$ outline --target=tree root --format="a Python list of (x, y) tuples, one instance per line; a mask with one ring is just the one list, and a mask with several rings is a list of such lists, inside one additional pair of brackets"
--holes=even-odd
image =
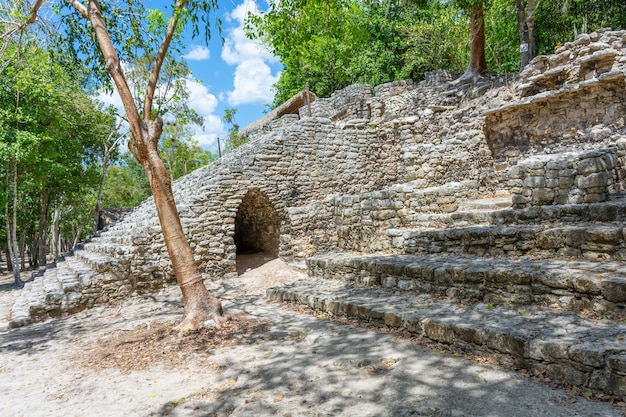
[(207, 311), (206, 309), (196, 309), (186, 313), (182, 321), (175, 326), (173, 330), (180, 334), (190, 332), (206, 327), (213, 327), (220, 328), (228, 321), (232, 318), (230, 314), (223, 314), (221, 310), (218, 312)]

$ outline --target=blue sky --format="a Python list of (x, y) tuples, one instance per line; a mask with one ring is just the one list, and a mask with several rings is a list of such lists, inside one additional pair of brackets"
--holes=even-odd
[[(219, 4), (218, 14), (223, 22), (222, 28), (223, 46), (217, 33), (213, 33), (208, 48), (202, 36), (192, 40), (190, 30), (185, 33), (185, 58), (193, 73), (193, 80), (187, 80), (187, 86), (191, 94), (189, 105), (204, 117), (204, 127), (196, 129), (195, 137), (203, 148), (213, 151), (217, 150), (216, 139), (226, 135), (227, 126), (223, 125), (221, 118), (226, 107), (237, 108), (236, 122), (242, 127), (262, 117), (267, 108), (266, 104), (271, 103), (273, 99), (272, 85), (277, 81), (282, 66), (276, 57), (272, 56), (260, 42), (247, 39), (243, 29), (244, 20), (249, 12), (257, 13), (259, 9), (268, 8), (266, 3), (257, 4), (254, 0), (218, 0)], [(101, 95), (102, 100), (121, 108), (118, 96), (108, 97)], [(167, 0), (149, 0), (144, 4), (152, 8), (160, 8)]]

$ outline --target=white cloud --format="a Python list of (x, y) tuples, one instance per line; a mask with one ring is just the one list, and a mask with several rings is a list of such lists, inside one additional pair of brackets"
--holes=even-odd
[(210, 58), (210, 53), (209, 49), (205, 46), (201, 45), (192, 45), (191, 50), (183, 57), (186, 59), (192, 61), (199, 61), (206, 60)]
[(269, 63), (275, 63), (279, 60), (269, 52), (266, 46), (257, 40), (251, 40), (246, 37), (243, 25), (248, 12), (259, 13), (256, 3), (252, 0), (246, 0), (238, 6), (227, 16), (228, 20), (236, 22), (237, 26), (228, 31), (221, 57), (228, 65), (236, 65), (234, 77), (234, 90), (228, 93), (229, 104), (234, 105), (253, 103), (269, 103), (273, 98), (272, 85), (278, 81), (278, 75), (273, 75)]
[(195, 127), (195, 133), (194, 138), (198, 141), (200, 145), (206, 148), (212, 148), (216, 146), (217, 137), (225, 137), (225, 129), (220, 117), (214, 114), (218, 104), (218, 100), (216, 96), (210, 92), (206, 86), (194, 80), (187, 79), (187, 87), (190, 94), (188, 102), (189, 107), (197, 111), (200, 115), (204, 117), (204, 122), (202, 127), (199, 126)]
[(112, 105), (117, 109), (119, 114), (125, 114), (121, 98), (115, 88), (111, 94), (100, 91), (96, 99), (106, 105)]
[(273, 92), (271, 91), (272, 85), (278, 81), (278, 76), (273, 76), (269, 66), (259, 59), (252, 59), (241, 62), (237, 67), (234, 76), (234, 90), (228, 93), (228, 100), (231, 105), (236, 105), (248, 103), (266, 103), (272, 100), (273, 96)]

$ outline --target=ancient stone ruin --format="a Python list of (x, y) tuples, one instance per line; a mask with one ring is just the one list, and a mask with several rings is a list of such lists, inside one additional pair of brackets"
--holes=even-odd
[[(492, 76), (472, 86), (455, 85), (453, 73), (431, 72), (422, 83), (396, 82), (375, 87), (355, 84), (326, 98), (317, 98), (295, 113), (255, 127), (249, 143), (207, 167), (195, 171), (174, 184), (181, 219), (202, 271), (213, 278), (235, 275), (238, 254), (260, 250), (294, 262), (306, 261), (310, 280), (270, 290), (267, 296), (273, 301), (298, 303), (329, 313), (396, 328), (493, 357), (499, 362), (536, 370), (575, 386), (626, 396), (626, 324), (623, 319), (626, 302), (626, 233), (623, 223), (626, 213), (626, 32), (602, 31), (584, 35), (558, 49), (555, 55), (537, 57), (518, 77)], [(28, 283), (12, 310), (11, 327), (17, 327), (161, 287), (174, 278), (151, 200)]]

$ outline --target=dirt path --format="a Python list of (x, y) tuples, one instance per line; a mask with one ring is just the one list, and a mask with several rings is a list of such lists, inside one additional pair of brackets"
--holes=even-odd
[[(623, 411), (604, 403), (597, 403), (537, 384), (507, 370), (477, 364), (448, 352), (425, 349), (407, 340), (298, 313), (264, 302), (263, 295), (267, 287), (302, 277), (302, 273), (276, 259), (248, 271), (236, 279), (212, 283), (212, 291), (222, 299), (228, 312), (238, 313), (248, 320), (233, 320), (231, 335), (197, 334), (195, 338), (174, 339), (156, 327), (180, 318), (182, 309), (178, 288), (171, 287), (151, 296), (135, 297), (118, 306), (100, 307), (70, 317), (7, 331), (5, 316), (15, 293), (4, 281), (0, 285), (0, 416), (108, 416), (339, 416), (447, 416), (454, 417), (489, 416), (623, 416)], [(187, 356), (181, 359), (174, 354), (181, 348)]]

